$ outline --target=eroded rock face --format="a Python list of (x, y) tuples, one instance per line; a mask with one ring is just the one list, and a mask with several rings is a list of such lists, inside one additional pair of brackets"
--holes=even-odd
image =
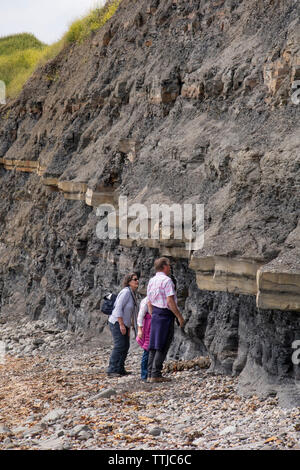
[(192, 355), (196, 356), (209, 354), (211, 361), (210, 372), (219, 373), (239, 376), (239, 392), (246, 395), (253, 393), (263, 396), (278, 394), (281, 406), (298, 406), (300, 395), (300, 376), (299, 366), (292, 361), (292, 356), (295, 352), (295, 343), (298, 339), (300, 334), (300, 318), (297, 312), (289, 312), (277, 310), (261, 310), (256, 307), (255, 297), (228, 293), (199, 292), (194, 281), (190, 285), (188, 298), (186, 302), (185, 315), (187, 322), (185, 329), (187, 335), (183, 335), (180, 331), (176, 330), (176, 340), (172, 346), (168, 357), (175, 359), (179, 357), (188, 358)]
[[(291, 360), (291, 343), (298, 335), (300, 257), (299, 216), (300, 161), (299, 107), (291, 100), (292, 84), (299, 76), (299, 1), (271, 2), (225, 1), (208, 2), (174, 0), (136, 3), (124, 0), (114, 18), (84, 44), (66, 48), (60, 55), (35, 73), (16, 100), (0, 108), (0, 229), (0, 292), (3, 314), (25, 312), (32, 318), (55, 318), (67, 328), (105, 334), (105, 318), (99, 313), (100, 299), (107, 290), (118, 291), (124, 274), (135, 269), (141, 272), (140, 296), (144, 295), (154, 260), (159, 255), (171, 256), (179, 286), (180, 305), (188, 321), (185, 336), (178, 331), (170, 355), (179, 358), (210, 354), (212, 371), (239, 374), (249, 380), (248, 388), (255, 387), (256, 379), (251, 382), (251, 367), (262, 371), (263, 382), (289, 381), (296, 377)], [(99, 204), (117, 205), (118, 195), (127, 195), (129, 203), (140, 202), (148, 207), (153, 203), (197, 203), (205, 205), (205, 240), (203, 249), (190, 253), (181, 242), (164, 240), (100, 240), (96, 234), (98, 219), (96, 209)], [(280, 347), (275, 339), (278, 329), (285, 338)], [(268, 353), (257, 353), (258, 349), (267, 344)], [(291, 369), (281, 366), (283, 356)]]

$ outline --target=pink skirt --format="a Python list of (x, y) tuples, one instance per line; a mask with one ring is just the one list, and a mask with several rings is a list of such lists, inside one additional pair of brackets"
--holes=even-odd
[(149, 350), (150, 336), (151, 324), (152, 316), (147, 312), (144, 318), (143, 325), (143, 333), (142, 338), (136, 337), (136, 340), (141, 347), (145, 350)]

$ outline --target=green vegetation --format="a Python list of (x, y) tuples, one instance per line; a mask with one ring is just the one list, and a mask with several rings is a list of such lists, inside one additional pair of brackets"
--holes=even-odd
[(100, 28), (113, 16), (122, 0), (110, 0), (102, 7), (98, 7), (91, 11), (84, 17), (73, 22), (68, 30), (60, 40), (50, 46), (43, 43), (36, 39), (34, 35), (25, 33), (0, 38), (0, 80), (4, 81), (6, 85), (6, 94), (8, 98), (12, 98), (18, 95), (23, 86), (38, 66), (55, 57), (67, 44), (74, 43), (81, 43), (86, 39), (94, 32)]
[(73, 22), (65, 36), (66, 41), (70, 43), (81, 42), (88, 38), (92, 33), (99, 29), (111, 18), (118, 8), (118, 7), (122, 0), (112, 0), (108, 2), (103, 7), (99, 7), (93, 10), (86, 16)]
[(46, 45), (41, 42), (37, 39), (36, 39), (34, 35), (26, 33), (18, 34), (4, 37), (0, 38), (0, 56), (5, 55), (9, 55), (14, 53), (17, 51), (22, 51), (27, 49), (31, 49), (42, 50)]
[(0, 38), (0, 80), (4, 81), (6, 85), (6, 94), (8, 98), (13, 98), (18, 95), (26, 81), (28, 80), (37, 67), (58, 55), (66, 43), (64, 38), (49, 46), (37, 40), (33, 35), (24, 33), (16, 35)]
[(14, 97), (19, 93), (25, 83), (34, 71), (47, 52), (50, 46), (48, 46), (40, 41), (31, 34), (24, 33), (0, 38), (0, 79), (6, 83), (6, 91), (7, 97)]

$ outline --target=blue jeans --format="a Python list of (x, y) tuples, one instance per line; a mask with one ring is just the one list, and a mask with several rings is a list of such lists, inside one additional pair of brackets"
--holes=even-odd
[(110, 358), (107, 373), (117, 373), (122, 374), (126, 371), (124, 366), (130, 345), (130, 339), (128, 333), (130, 328), (126, 327), (126, 334), (124, 335), (121, 333), (120, 328), (118, 321), (113, 324), (108, 322), (113, 337), (114, 345)]
[(149, 351), (145, 350), (144, 351), (141, 362), (141, 378), (143, 379), (147, 379), (148, 375), (148, 363)]

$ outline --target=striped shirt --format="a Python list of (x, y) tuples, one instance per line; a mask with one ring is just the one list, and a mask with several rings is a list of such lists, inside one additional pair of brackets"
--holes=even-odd
[(153, 306), (160, 308), (169, 308), (167, 302), (167, 297), (174, 296), (175, 303), (177, 303), (175, 288), (173, 281), (167, 275), (162, 272), (158, 272), (154, 277), (150, 279), (147, 290), (147, 297)]

